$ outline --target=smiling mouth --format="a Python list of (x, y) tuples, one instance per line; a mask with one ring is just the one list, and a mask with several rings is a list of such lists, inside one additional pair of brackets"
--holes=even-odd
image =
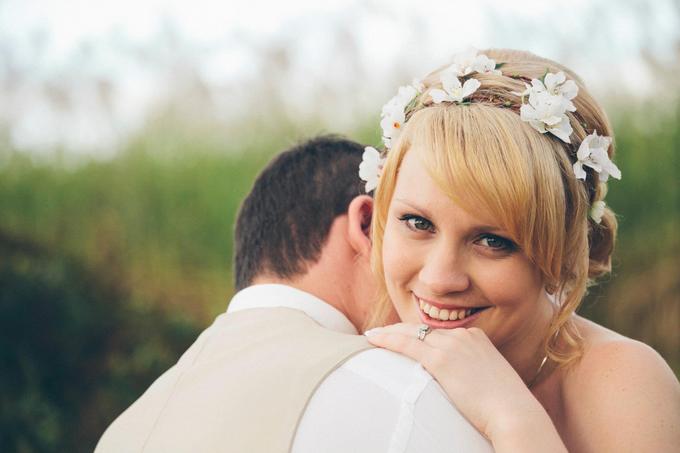
[(415, 295), (422, 314), (430, 319), (438, 321), (459, 321), (478, 313), (490, 307), (483, 307), (464, 308), (460, 307), (440, 308), (422, 300)]

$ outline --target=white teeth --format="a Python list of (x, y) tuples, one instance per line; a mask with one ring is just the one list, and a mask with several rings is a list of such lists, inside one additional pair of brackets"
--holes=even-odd
[(421, 310), (431, 318), (444, 321), (449, 320), (461, 320), (471, 315), (474, 309), (440, 309), (418, 298), (418, 303)]

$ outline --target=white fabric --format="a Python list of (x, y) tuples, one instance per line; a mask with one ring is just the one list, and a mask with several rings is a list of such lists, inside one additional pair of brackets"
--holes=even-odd
[[(438, 383), (417, 363), (401, 355), (382, 349), (373, 349), (356, 355), (328, 376), (313, 395), (300, 422), (292, 449), (293, 453), (313, 453), (387, 452), (391, 453), (414, 452), (424, 453), (438, 452), (484, 453), (494, 451), (489, 443), (458, 411), (449, 401)], [(260, 307), (287, 307), (301, 310), (324, 327), (347, 333), (356, 333), (356, 329), (341, 312), (312, 295), (287, 286), (270, 284), (250, 286), (235, 295), (227, 312)]]
[(234, 295), (228, 307), (227, 314), (250, 308), (260, 308), (283, 307), (298, 309), (304, 312), (322, 326), (328, 329), (349, 334), (358, 334), (357, 330), (349, 320), (338, 310), (312, 294), (286, 285), (276, 284), (260, 284), (245, 288)]

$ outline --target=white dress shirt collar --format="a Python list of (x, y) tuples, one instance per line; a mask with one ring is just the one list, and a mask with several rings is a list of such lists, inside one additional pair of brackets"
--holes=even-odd
[(234, 295), (227, 309), (227, 314), (245, 309), (262, 308), (285, 307), (303, 311), (323, 327), (338, 332), (349, 334), (358, 334), (357, 330), (344, 314), (337, 309), (321, 299), (311, 294), (293, 287), (281, 284), (258, 284), (243, 289)]

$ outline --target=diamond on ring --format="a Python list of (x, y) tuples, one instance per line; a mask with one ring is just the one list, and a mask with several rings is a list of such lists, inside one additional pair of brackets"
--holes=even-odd
[(424, 324), (420, 326), (419, 326), (418, 330), (417, 335), (418, 340), (423, 341), (428, 333), (432, 330), (431, 329), (429, 325)]

